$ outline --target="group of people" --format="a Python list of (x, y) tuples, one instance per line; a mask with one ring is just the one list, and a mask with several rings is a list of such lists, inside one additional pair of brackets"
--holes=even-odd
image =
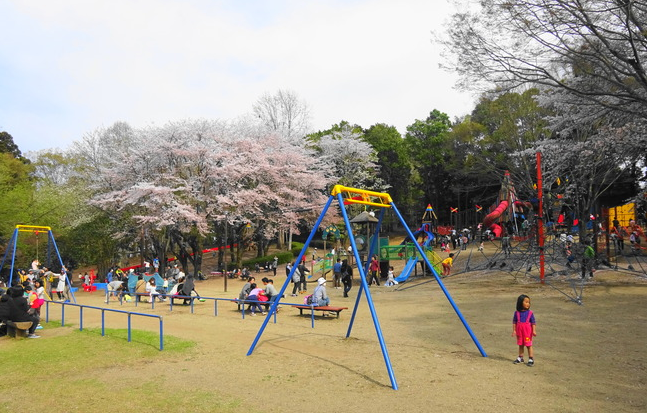
[(120, 296), (128, 298), (132, 294), (150, 301), (164, 301), (175, 296), (183, 300), (183, 304), (187, 304), (191, 301), (191, 296), (195, 291), (194, 277), (192, 275), (186, 276), (184, 272), (180, 270), (176, 264), (167, 271), (162, 278), (157, 271), (146, 279), (144, 275), (136, 273), (133, 268), (126, 274), (119, 270), (122, 274), (111, 270), (106, 277), (108, 296), (108, 300), (118, 300)]
[[(307, 277), (310, 272), (307, 268), (304, 261), (302, 261), (295, 270), (292, 275), (291, 282), (294, 283), (291, 296), (295, 297), (299, 294), (305, 294), (307, 291)], [(289, 275), (295, 263), (288, 263), (286, 266), (286, 276), (290, 276)]]
[(278, 290), (275, 288), (273, 280), (266, 277), (262, 278), (263, 288), (257, 285), (256, 282), (255, 277), (250, 276), (240, 292), (238, 299), (243, 305), (248, 304), (248, 310), (254, 317), (258, 311), (263, 315), (267, 314), (266, 310), (268, 310), (269, 306), (278, 298), (279, 294)]
[(641, 239), (640, 235), (642, 231), (638, 225), (632, 219), (627, 227), (621, 226), (616, 216), (613, 221), (613, 226), (610, 231), (610, 237), (617, 251), (623, 254), (625, 245), (624, 242), (628, 237), (631, 247), (631, 251), (633, 254), (637, 254), (641, 252)]
[(26, 281), (9, 288), (5, 291), (0, 288), (0, 325), (0, 336), (6, 335), (9, 321), (14, 323), (27, 322), (31, 323), (27, 330), (27, 337), (33, 339), (41, 337), (35, 333), (36, 329), (42, 328), (39, 323), (40, 321), (40, 309), (45, 301), (45, 290), (39, 279), (35, 279), (33, 285)]
[[(244, 305), (248, 306), (247, 310), (253, 315), (260, 313), (265, 315), (270, 306), (279, 296), (279, 292), (274, 285), (273, 279), (265, 277), (261, 280), (263, 284), (262, 286), (257, 286), (255, 277), (249, 276), (246, 282), (239, 293), (238, 300)], [(348, 293), (352, 287), (353, 270), (346, 259), (342, 261), (339, 257), (333, 267), (333, 281), (335, 289), (340, 289), (343, 283), (343, 296), (348, 298)], [(308, 292), (307, 287), (307, 277), (310, 272), (303, 262), (295, 268), (290, 281), (293, 285), (291, 296), (294, 297)], [(330, 298), (327, 293), (326, 286), (328, 281), (323, 277), (317, 278), (317, 284), (312, 294), (305, 296), (304, 302), (318, 306), (327, 306), (330, 302)], [(288, 263), (286, 266), (286, 276), (289, 276), (295, 263)]]
[[(53, 299), (57, 298), (57, 301), (64, 301), (69, 300), (70, 294), (70, 273), (64, 265), (59, 273), (55, 273), (45, 266), (41, 266), (39, 260), (33, 260), (30, 270), (18, 269), (17, 271), (18, 281), (22, 286), (29, 285), (33, 288), (36, 281), (42, 286), (47, 295)], [(48, 287), (46, 292), (45, 287)]]

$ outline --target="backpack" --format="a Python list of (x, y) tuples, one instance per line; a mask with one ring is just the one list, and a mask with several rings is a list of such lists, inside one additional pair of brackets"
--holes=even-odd
[(311, 305), (313, 304), (312, 299), (313, 299), (313, 295), (312, 294), (304, 297), (304, 304), (307, 305)]

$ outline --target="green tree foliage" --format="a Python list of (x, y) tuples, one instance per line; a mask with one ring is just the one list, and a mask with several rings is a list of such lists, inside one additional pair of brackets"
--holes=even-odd
[(414, 187), (414, 175), (413, 166), (408, 154), (405, 141), (395, 127), (382, 124), (376, 124), (364, 131), (364, 140), (370, 144), (377, 153), (377, 162), (380, 168), (380, 176), (385, 183), (389, 186), (388, 192), (401, 210), (403, 214), (408, 215), (408, 210), (412, 207), (416, 208), (416, 201), (415, 194), (412, 190)]
[(32, 166), (24, 163), (20, 160), (16, 158), (10, 153), (0, 153), (0, 238), (2, 242), (6, 242), (13, 232), (16, 224), (30, 224), (30, 207), (34, 200), (34, 184), (30, 176), (33, 170)]
[(408, 126), (405, 140), (408, 153), (411, 160), (418, 173), (416, 189), (422, 194), (421, 208), (425, 208), (427, 204), (432, 204), (437, 214), (441, 211), (449, 208), (449, 200), (452, 182), (451, 177), (447, 170), (448, 163), (451, 158), (452, 148), (450, 138), (451, 123), (447, 114), (434, 109), (425, 120), (416, 120), (413, 124)]
[(14, 143), (13, 138), (8, 132), (2, 131), (0, 134), (0, 153), (6, 153), (10, 154), (15, 158), (19, 159), (24, 162), (28, 162), (24, 157), (23, 159), (21, 152), (16, 144)]
[(485, 174), (494, 179), (500, 180), (506, 170), (510, 171), (517, 190), (523, 192), (527, 195), (532, 192), (536, 174), (534, 160), (534, 156), (520, 155), (521, 151), (528, 149), (536, 141), (543, 136), (549, 136), (550, 132), (547, 128), (547, 122), (546, 118), (548, 111), (540, 107), (536, 99), (539, 93), (537, 89), (530, 89), (522, 93), (509, 92), (492, 99), (482, 98), (473, 111), (470, 121), (482, 125), (485, 129), (485, 133), (479, 132), (474, 142), (477, 146), (478, 158), (472, 159), (478, 173)]

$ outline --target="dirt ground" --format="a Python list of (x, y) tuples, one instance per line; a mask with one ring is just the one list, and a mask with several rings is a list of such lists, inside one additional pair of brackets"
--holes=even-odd
[[(196, 304), (194, 315), (188, 307), (161, 305), (125, 305), (121, 308), (164, 315), (164, 333), (197, 341), (199, 345), (180, 362), (161, 359), (155, 361), (155, 371), (161, 388), (174, 388), (174, 392), (217, 391), (226, 398), (239, 399), (250, 411), (279, 412), (325, 411), (330, 412), (370, 411), (383, 412), (456, 411), (496, 412), (529, 410), (539, 412), (643, 412), (647, 410), (647, 327), (647, 279), (633, 273), (598, 270), (593, 280), (587, 280), (582, 289), (582, 306), (559, 291), (568, 291), (569, 283), (557, 280), (546, 286), (529, 277), (512, 276), (497, 269), (456, 274), (442, 281), (488, 356), (483, 357), (436, 281), (423, 276), (395, 288), (369, 287), (398, 389), (393, 389), (365, 296), (360, 301), (350, 337), (346, 337), (352, 310), (343, 311), (340, 318), (316, 317), (314, 329), (310, 319), (289, 306), (282, 306), (275, 323), (270, 320), (252, 355), (246, 355), (265, 317), (242, 317), (233, 304), (220, 301), (216, 317), (212, 300)], [(518, 294), (529, 294), (536, 317), (538, 335), (534, 342), (536, 366), (512, 365), (518, 349), (510, 326)], [(196, 282), (196, 288), (202, 296), (234, 298), (244, 282), (229, 279), (229, 291), (224, 293), (222, 277)], [(353, 307), (359, 290), (356, 282), (349, 299), (328, 283), (331, 305)], [(133, 380), (147, 372), (117, 368), (96, 373), (97, 377)], [(77, 293), (77, 302), (104, 306), (101, 294)], [(154, 322), (136, 321), (135, 328), (156, 329)], [(281, 288), (285, 273), (281, 267), (274, 283)], [(288, 295), (284, 302), (298, 302)]]

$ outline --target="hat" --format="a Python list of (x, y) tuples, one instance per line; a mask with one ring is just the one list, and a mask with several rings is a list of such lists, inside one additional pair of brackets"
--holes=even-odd
[(131, 273), (135, 272), (133, 271), (135, 270), (131, 268), (129, 271)]
[(318, 279), (318, 285), (322, 285), (322, 284), (326, 283), (326, 279), (322, 277)]

